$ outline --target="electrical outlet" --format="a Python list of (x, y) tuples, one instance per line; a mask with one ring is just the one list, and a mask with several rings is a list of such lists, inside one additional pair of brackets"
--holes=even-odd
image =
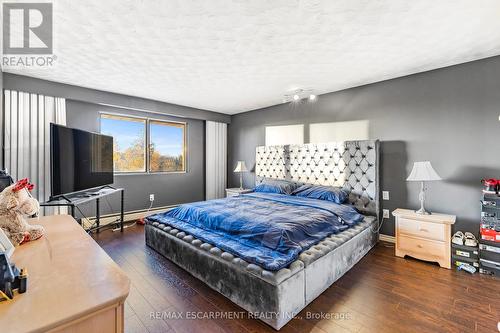
[(390, 197), (389, 195), (389, 191), (382, 191), (382, 196), (383, 200), (390, 200), (389, 197)]
[(390, 213), (388, 209), (383, 209), (383, 218), (390, 218)]
[(149, 197), (149, 199), (151, 202), (155, 200), (155, 195), (154, 194), (150, 194)]

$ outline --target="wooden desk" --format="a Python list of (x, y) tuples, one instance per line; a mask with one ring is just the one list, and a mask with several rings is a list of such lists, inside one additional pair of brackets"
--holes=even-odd
[(17, 247), (11, 259), (20, 268), (27, 268), (28, 276), (28, 291), (23, 294), (16, 294), (13, 300), (0, 303), (0, 332), (123, 332), (123, 318), (124, 302), (129, 292), (130, 282), (128, 278), (118, 266), (78, 224), (70, 215), (59, 215), (32, 219), (33, 223), (37, 223), (45, 226), (46, 234), (40, 239)]

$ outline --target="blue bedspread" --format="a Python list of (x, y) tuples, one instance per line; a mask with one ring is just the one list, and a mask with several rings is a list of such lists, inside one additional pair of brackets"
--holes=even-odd
[(150, 216), (146, 220), (164, 223), (190, 234), (203, 241), (218, 247), (223, 250), (271, 271), (275, 271), (284, 268), (297, 259), (299, 253), (316, 244), (329, 235), (340, 232), (363, 220), (363, 216), (358, 213), (353, 207), (322, 200), (271, 193), (250, 193), (244, 195), (181, 205), (167, 212)]

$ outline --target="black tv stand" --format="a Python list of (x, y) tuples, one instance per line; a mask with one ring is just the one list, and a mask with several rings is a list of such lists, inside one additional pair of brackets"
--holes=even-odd
[[(59, 195), (59, 196), (52, 197), (52, 196), (50, 197), (48, 202), (57, 201), (63, 199), (67, 201), (67, 202), (71, 202), (71, 201), (67, 196), (63, 195)], [(41, 205), (42, 207), (42, 204)]]
[[(101, 216), (100, 211), (100, 198), (119, 193), (120, 193), (120, 220), (114, 224), (119, 225), (120, 231), (123, 231), (124, 217), (124, 188), (115, 188), (109, 185), (105, 185), (95, 190), (90, 194), (87, 192), (80, 192), (67, 195), (61, 195), (50, 197), (48, 201), (40, 203), (40, 206), (45, 207), (69, 207), (71, 216), (75, 219), (75, 210), (77, 206), (94, 200), (96, 201), (96, 215), (95, 226), (85, 230), (88, 232), (99, 232), (101, 228), (108, 227), (108, 225), (101, 226), (100, 223)], [(83, 227), (83, 223), (79, 220), (79, 224)]]

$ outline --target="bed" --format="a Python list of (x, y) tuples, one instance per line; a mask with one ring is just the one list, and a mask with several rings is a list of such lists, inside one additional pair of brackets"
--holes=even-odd
[[(298, 184), (310, 184), (340, 186), (349, 194), (347, 205), (333, 205), (314, 199), (305, 200), (284, 195), (260, 193), (251, 193), (235, 197), (183, 205), (172, 214), (158, 214), (147, 218), (145, 229), (146, 244), (175, 263), (206, 284), (269, 325), (278, 330), (358, 262), (378, 241), (379, 190), (378, 179), (379, 142), (375, 140), (366, 140), (321, 144), (266, 146), (256, 147), (256, 186), (268, 179), (282, 179)], [(263, 232), (258, 226), (267, 225), (270, 231), (277, 222), (295, 226), (305, 234), (288, 236), (292, 241), (282, 248), (283, 242), (275, 242), (281, 230)], [(220, 226), (235, 225), (239, 231), (244, 228), (251, 236), (227, 237), (228, 233), (220, 233)], [(337, 217), (339, 223), (332, 223), (331, 215)], [(327, 216), (329, 224), (320, 221)], [(357, 215), (352, 214), (353, 207)]]

